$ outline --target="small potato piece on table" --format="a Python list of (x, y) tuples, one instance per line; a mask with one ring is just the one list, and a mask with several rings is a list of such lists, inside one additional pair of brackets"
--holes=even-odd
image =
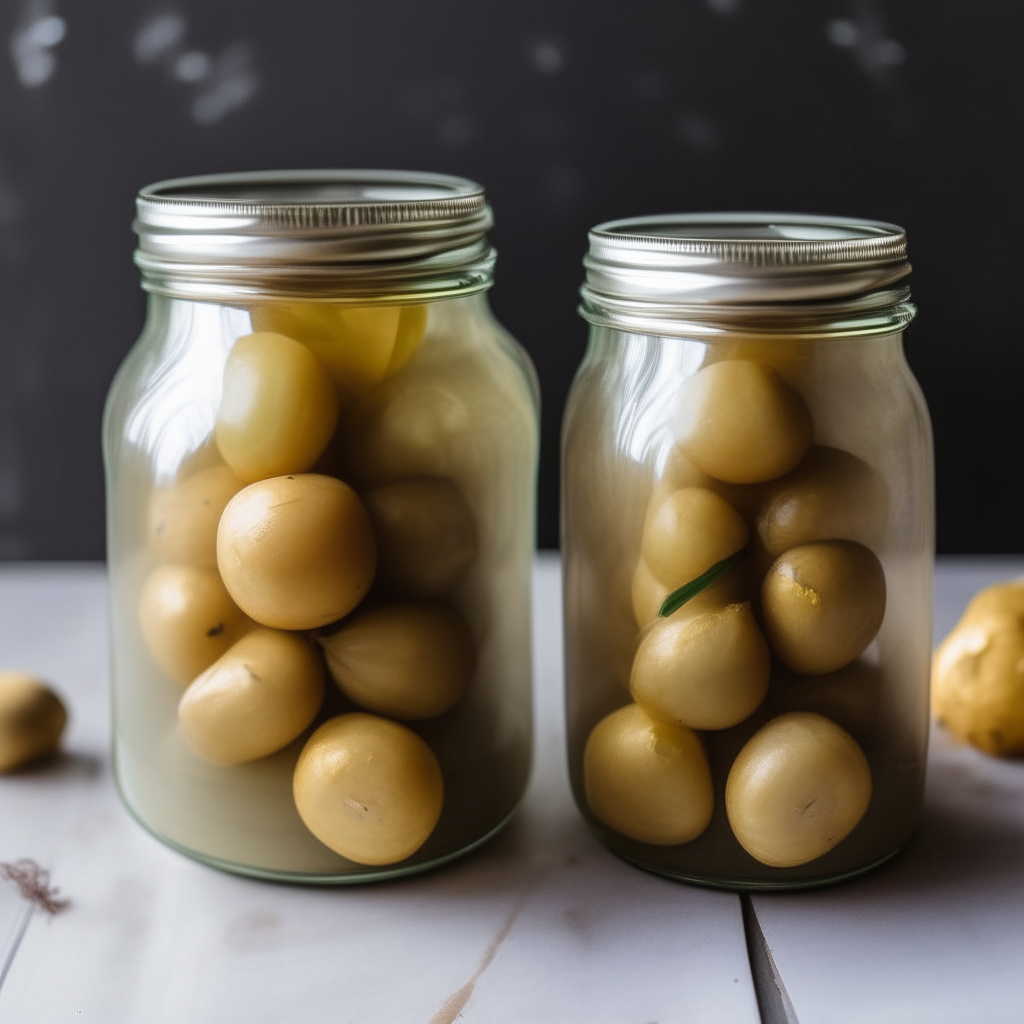
[(296, 630), (315, 629), (336, 621), (356, 607), (369, 590), (375, 574), (375, 544), (371, 523), (359, 498), (348, 485), (332, 477), (316, 474), (296, 474), (263, 481), (247, 486), (230, 501), (222, 517), (218, 532), (218, 563), (226, 588), (244, 612), (260, 623), (274, 628)]
[(884, 572), (876, 556), (863, 545), (847, 541), (827, 541), (799, 546), (788, 551), (772, 564), (762, 584), (762, 609), (767, 635), (773, 651), (785, 665), (799, 673), (816, 675), (836, 671), (859, 656), (872, 641), (881, 626), (885, 614), (886, 592)]
[(383, 866), (399, 862), (413, 855), (428, 839), (440, 818), (444, 799), (444, 786), (440, 766), (429, 746), (407, 727), (372, 714), (352, 713), (335, 717), (318, 728), (306, 743), (295, 767), (292, 791), (300, 817), (312, 833), (330, 849), (356, 863)]
[(452, 608), (437, 602), (386, 604), (360, 612), (345, 621), (337, 631), (320, 639), (331, 676), (348, 698), (364, 709), (401, 719), (414, 720), (435, 717), (451, 709), (461, 699), (473, 675), (475, 656), (473, 641), (464, 619)]
[(806, 402), (771, 367), (748, 360), (724, 360), (704, 367), (683, 383), (679, 391), (675, 430), (679, 448), (696, 467), (718, 480), (735, 484), (753, 484), (772, 480), (792, 470), (805, 455), (812, 440), (813, 426)]
[(148, 530), (151, 546), (157, 558), (164, 563), (195, 566), (216, 569), (216, 538), (219, 519), (228, 502), (244, 485), (227, 465), (207, 467), (168, 488), (158, 488), (152, 494), (149, 510)]
[(629, 688), (635, 701), (657, 720), (696, 729), (713, 730), (729, 728), (749, 717), (761, 704), (767, 691), (771, 667), (770, 652), (747, 602), (705, 612), (687, 612), (689, 605), (653, 624), (641, 640), (633, 665)]
[(450, 480), (425, 478), (402, 481), (381, 486), (366, 493), (363, 499), (375, 531), (378, 557), (378, 582), (387, 593), (403, 597), (426, 599), (442, 597), (451, 591), (467, 572), (477, 555), (477, 531), (471, 511), (459, 489)]
[(300, 473), (312, 467), (331, 439), (338, 421), (339, 399), (333, 382), (310, 350), (298, 342), (281, 334), (265, 332), (244, 336), (235, 343), (225, 365), (221, 403), (215, 428), (216, 443), (225, 461), (242, 481), (251, 482), (288, 473)]
[(725, 792), (726, 814), (737, 840), (750, 855), (765, 865), (782, 868), (799, 866), (823, 856), (845, 838), (864, 816), (872, 796), (872, 779), (868, 761), (853, 739), (841, 728), (818, 713), (794, 712), (778, 716), (760, 729), (743, 747), (729, 772)]
[(229, 649), (250, 624), (230, 596), (216, 570), (182, 565), (164, 565), (154, 570), (143, 585), (140, 599), (139, 618), (143, 636), (156, 664), (174, 681), (184, 687)]
[(179, 723), (187, 741), (200, 758), (222, 765), (237, 765), (267, 756), (292, 743), (313, 721), (322, 703), (325, 683), (322, 660), (313, 644), (303, 636), (274, 630), (256, 629), (245, 636), (189, 686), (179, 704)]
[(52, 753), (57, 750), (68, 717), (63, 703), (45, 683), (26, 672), (7, 670), (0, 672), (0, 773), (10, 772)]
[(714, 799), (710, 769), (698, 735), (690, 729), (657, 721), (636, 704), (630, 704), (608, 715), (593, 728), (585, 748), (583, 764), (587, 802), (594, 816), (613, 830), (636, 841), (662, 846), (682, 844), (697, 838), (707, 828), (712, 816)]

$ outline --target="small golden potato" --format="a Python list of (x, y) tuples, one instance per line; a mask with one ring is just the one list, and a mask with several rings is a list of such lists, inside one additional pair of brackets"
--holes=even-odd
[(885, 577), (880, 562), (868, 548), (850, 541), (828, 541), (798, 546), (788, 551), (771, 565), (762, 585), (762, 611), (769, 641), (774, 652), (785, 665), (799, 673), (815, 675), (836, 671), (859, 656), (875, 637), (883, 621), (886, 601)]
[(340, 689), (356, 704), (368, 710), (401, 719), (414, 720), (435, 717), (451, 709), (461, 699), (472, 678), (475, 664), (475, 648), (467, 625), (459, 613), (447, 605), (424, 602), (385, 604), (359, 613), (344, 622), (337, 631), (320, 639), (330, 672)]
[(748, 527), (738, 512), (721, 497), (709, 490), (693, 487), (675, 491), (650, 511), (644, 529), (642, 541), (642, 556), (654, 577), (671, 592), (699, 576), (718, 562), (735, 554), (747, 545), (749, 538)]
[(766, 703), (775, 714), (793, 711), (806, 711), (820, 714), (834, 722), (849, 733), (863, 747), (872, 741), (880, 705), (882, 686), (882, 673), (878, 667), (862, 659), (858, 659), (836, 671), (823, 675), (802, 675), (778, 665), (773, 671)]
[(366, 493), (363, 498), (374, 529), (377, 544), (378, 570), (377, 582), (385, 592), (396, 596), (425, 599), (442, 597), (451, 591), (466, 573), (477, 555), (477, 533), (473, 516), (461, 492), (450, 480), (428, 478), (402, 481), (381, 486)]
[(244, 485), (227, 465), (217, 465), (201, 470), (170, 487), (153, 490), (149, 507), (148, 530), (151, 547), (159, 560), (168, 564), (190, 565), (213, 569), (217, 568), (216, 539), (219, 519), (228, 502)]
[(683, 488), (698, 487), (713, 491), (735, 508), (747, 522), (753, 522), (760, 508), (763, 498), (764, 484), (731, 484), (720, 481), (699, 469), (688, 460), (680, 447), (676, 444), (670, 452), (661, 476), (654, 485), (649, 507), (653, 508), (672, 492)]
[(803, 711), (780, 715), (761, 728), (743, 747), (730, 770), (724, 793), (728, 820), (737, 840), (752, 857), (769, 866), (782, 868), (800, 866), (821, 857), (848, 836), (866, 812), (872, 796), (872, 775), (866, 758), (855, 742), (842, 728), (820, 715)]
[(353, 713), (335, 717), (318, 728), (307, 742), (294, 769), (293, 794), (299, 814), (308, 829), (331, 850), (357, 863), (368, 865), (390, 865), (410, 857), (428, 840), (440, 817), (444, 798), (443, 778), (437, 759), (427, 744), (407, 727), (373, 715)]
[(659, 722), (634, 703), (613, 712), (594, 726), (583, 753), (586, 799), (594, 816), (613, 830), (636, 841), (661, 846), (683, 844), (697, 838), (711, 821), (714, 799), (710, 771), (699, 737), (691, 729)]
[(768, 647), (747, 602), (705, 612), (687, 612), (687, 606), (653, 624), (644, 636), (637, 651), (630, 679), (630, 690), (635, 701), (654, 719), (699, 730), (725, 729), (744, 721), (759, 707), (767, 693), (772, 661)]
[(187, 566), (160, 566), (152, 572), (143, 586), (140, 598), (139, 619), (143, 636), (156, 664), (175, 682), (185, 686), (226, 652), (249, 626), (246, 616), (232, 600), (216, 570)]
[(257, 629), (244, 636), (189, 686), (179, 704), (179, 721), (182, 732), (195, 753), (206, 760), (221, 765), (237, 765), (267, 756), (290, 744), (313, 722), (323, 700), (325, 682), (322, 661), (313, 644), (303, 636), (275, 630)]
[(713, 363), (704, 367), (685, 381), (680, 390), (675, 427), (677, 441), (684, 454), (696, 467), (721, 481), (736, 484), (752, 484), (772, 480), (792, 470), (805, 455), (812, 439), (812, 420), (803, 398), (786, 384), (776, 371), (761, 363), (736, 359)]
[(0, 672), (0, 773), (10, 772), (52, 753), (57, 750), (67, 717), (63, 703), (44, 682), (25, 672), (6, 670)]
[(932, 665), (931, 688), (933, 713), (954, 735), (986, 753), (998, 756), (1019, 756), (1024, 754), (1024, 617), (1017, 611), (993, 611), (993, 607), (1015, 603), (1020, 597), (1018, 589), (1007, 590), (1005, 583), (1002, 590), (983, 591), (972, 601), (962, 619), (938, 647)]
[(296, 474), (258, 482), (243, 489), (230, 501), (221, 518), (218, 534), (218, 563), (226, 588), (244, 612), (261, 624), (280, 629), (300, 630), (319, 628), (346, 615), (361, 602), (372, 584), (375, 570), (375, 543), (369, 518), (358, 496), (348, 485), (332, 477), (315, 474)]
[(888, 511), (887, 491), (881, 477), (867, 464), (847, 451), (814, 445), (796, 469), (769, 487), (770, 494), (756, 519), (756, 527), (762, 546), (772, 560), (795, 546), (822, 540), (853, 540), (870, 547), (879, 543), (885, 528)]
[(416, 351), (425, 332), (427, 311), (424, 305), (402, 306), (393, 305), (363, 306), (321, 302), (274, 302), (253, 309), (251, 316), (254, 331), (279, 333), (294, 339), (310, 349), (332, 378), (343, 400), (350, 401), (364, 394), (385, 377), (400, 370)]
[[(670, 591), (653, 576), (642, 557), (638, 562), (632, 578), (632, 605), (636, 623), (641, 630), (658, 617), (659, 611)], [(747, 600), (748, 578), (747, 566), (741, 563), (720, 581), (693, 597), (683, 606), (688, 614), (722, 608), (729, 604)]]
[(281, 334), (265, 332), (240, 337), (229, 354), (224, 371), (222, 397), (214, 434), (222, 457), (241, 480), (250, 482), (289, 473), (299, 473), (311, 468), (329, 443), (337, 424), (340, 403), (333, 383), (312, 353), (302, 344)]
[(731, 334), (708, 345), (707, 364), (728, 359), (752, 361), (769, 366), (778, 372), (783, 379), (794, 388), (799, 388), (806, 380), (814, 366), (820, 343), (812, 339), (802, 340), (777, 336), (743, 336)]

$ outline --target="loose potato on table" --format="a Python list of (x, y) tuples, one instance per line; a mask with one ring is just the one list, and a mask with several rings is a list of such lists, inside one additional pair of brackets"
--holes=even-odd
[(29, 673), (12, 670), (0, 671), (0, 772), (11, 772), (56, 751), (67, 720), (66, 710), (57, 695), (43, 682)]

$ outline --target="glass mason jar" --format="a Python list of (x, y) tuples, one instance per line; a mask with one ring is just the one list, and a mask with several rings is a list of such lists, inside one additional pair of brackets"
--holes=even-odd
[(902, 331), (915, 314), (904, 279), (910, 272), (903, 229), (875, 222), (786, 215), (708, 214), (643, 218), (604, 224), (591, 231), (581, 314), (591, 323), (589, 346), (572, 388), (564, 424), (563, 533), (569, 760), (575, 799), (591, 827), (613, 852), (646, 869), (685, 881), (732, 888), (781, 889), (834, 882), (872, 868), (904, 845), (920, 813), (926, 757), (934, 531), (932, 446), (928, 411), (902, 352)]
[(495, 258), (485, 234), (493, 221), (481, 187), (462, 179), (426, 174), (339, 171), (225, 175), (158, 183), (139, 193), (136, 261), (150, 299), (145, 327), (112, 384), (104, 417), (116, 774), (124, 802), (141, 823), (167, 844), (208, 864), (254, 876), (313, 883), (365, 881), (425, 870), (462, 854), (494, 834), (512, 815), (527, 782), (531, 753), (530, 597), (539, 396), (529, 357), (493, 318), (486, 299)]

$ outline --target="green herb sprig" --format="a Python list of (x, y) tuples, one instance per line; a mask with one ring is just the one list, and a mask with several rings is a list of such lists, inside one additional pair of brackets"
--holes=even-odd
[(661, 617), (668, 617), (690, 600), (717, 583), (734, 570), (747, 555), (749, 549), (745, 547), (732, 555), (716, 563), (698, 577), (684, 584), (668, 595), (663, 602), (657, 614)]

